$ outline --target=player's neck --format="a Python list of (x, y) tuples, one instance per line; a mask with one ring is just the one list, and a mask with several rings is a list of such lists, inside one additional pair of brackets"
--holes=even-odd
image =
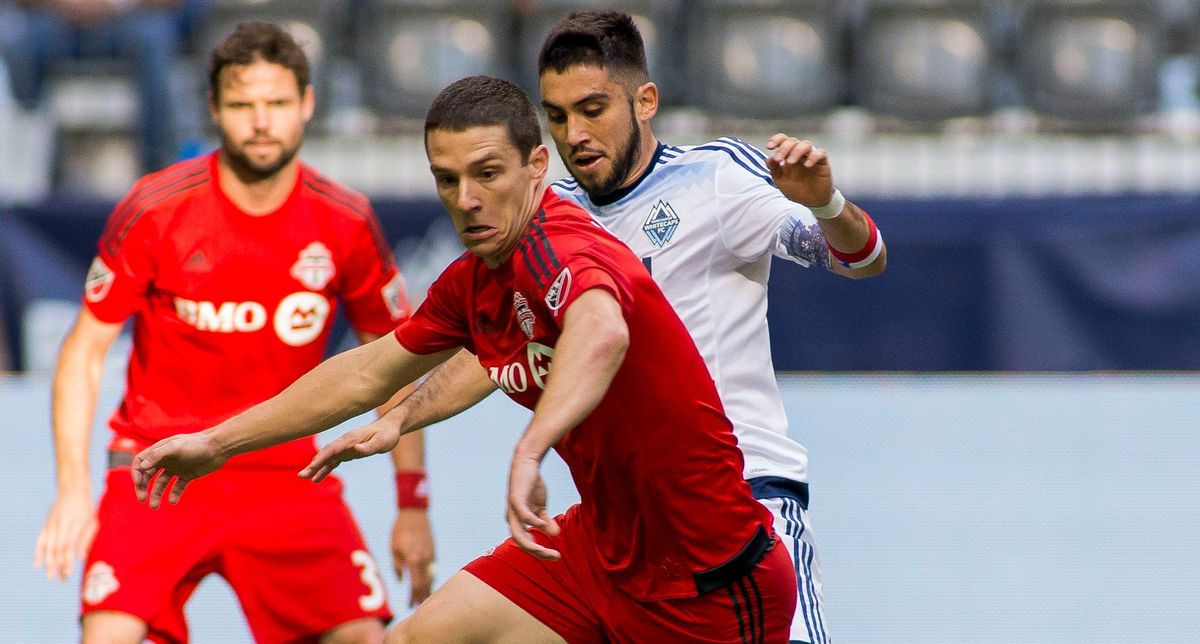
[(639, 140), (639, 156), (637, 162), (630, 170), (621, 186), (617, 190), (625, 189), (639, 180), (653, 161), (656, 155), (658, 140), (649, 127), (644, 127)]
[(257, 177), (249, 181), (228, 164), (222, 156), (217, 163), (221, 191), (241, 211), (252, 216), (262, 216), (275, 212), (290, 196), (298, 179), (299, 163), (295, 157), (277, 172), (267, 177)]
[(519, 244), (535, 215), (541, 207), (542, 200), (546, 190), (544, 183), (539, 181), (527, 195), (518, 219), (514, 224), (510, 232), (510, 237), (499, 252), (489, 257), (481, 257), (488, 269), (494, 269), (509, 260)]

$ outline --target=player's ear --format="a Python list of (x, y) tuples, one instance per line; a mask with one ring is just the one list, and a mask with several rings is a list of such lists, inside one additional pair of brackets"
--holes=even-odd
[(657, 112), (659, 104), (659, 91), (657, 85), (653, 82), (646, 82), (638, 87), (635, 92), (634, 101), (634, 106), (635, 114), (638, 120), (644, 122), (649, 122)]
[(315, 109), (315, 99), (312, 85), (310, 84), (305, 87), (302, 93), (301, 106), (302, 104), (302, 111), (305, 123), (307, 123), (313, 116)]
[(543, 144), (534, 148), (530, 155), (529, 162), (532, 172), (532, 178), (539, 182), (544, 178), (548, 171), (549, 161), (549, 155), (548, 148)]
[(214, 124), (218, 124), (218, 98), (211, 89), (207, 94), (210, 117)]

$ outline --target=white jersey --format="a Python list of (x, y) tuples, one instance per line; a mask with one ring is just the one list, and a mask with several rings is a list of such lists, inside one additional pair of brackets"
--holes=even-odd
[(773, 184), (762, 152), (734, 138), (723, 138), (703, 145), (684, 147), (659, 145), (647, 171), (631, 186), (594, 200), (571, 178), (551, 185), (559, 195), (577, 202), (640, 256), (692, 335), (714, 379), (745, 458), (744, 477), (778, 476), (806, 482), (808, 456), (804, 447), (787, 437), (787, 422), (772, 364), (767, 319), (767, 286), (773, 254), (807, 266), (829, 266), (829, 257), (819, 225), (809, 210), (785, 198)]

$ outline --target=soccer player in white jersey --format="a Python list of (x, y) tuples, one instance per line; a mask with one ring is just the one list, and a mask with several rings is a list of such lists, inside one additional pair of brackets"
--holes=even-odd
[[(819, 565), (808, 517), (807, 452), (790, 438), (770, 355), (767, 321), (767, 282), (773, 255), (855, 279), (881, 274), (887, 251), (872, 220), (834, 188), (828, 156), (810, 142), (778, 134), (766, 141), (767, 154), (732, 137), (682, 148), (659, 143), (649, 126), (658, 106), (658, 88), (649, 79), (642, 39), (629, 15), (610, 11), (573, 12), (550, 31), (538, 60), (542, 101), (557, 150), (573, 177), (552, 185), (560, 195), (578, 202), (638, 254), (690, 331), (714, 379), (744, 456), (744, 471), (756, 498), (774, 513), (776, 534), (790, 551), (800, 593), (791, 631), (791, 642), (828, 642)], [(479, 401), (495, 388), (474, 357), (463, 352), (444, 365), (389, 415), (326, 447), (317, 459), (335, 463), (391, 448), (403, 428), (424, 426), (453, 415)]]
[(702, 145), (679, 147), (659, 142), (649, 127), (659, 103), (658, 88), (649, 80), (642, 40), (630, 16), (619, 12), (590, 11), (571, 14), (548, 34), (538, 61), (542, 100), (556, 148), (573, 177), (552, 184), (560, 195), (577, 201), (636, 252), (688, 327), (713, 377), (745, 458), (744, 474), (758, 499), (775, 514), (775, 530), (791, 552), (800, 594), (791, 634), (792, 641), (817, 643), (829, 640), (822, 600), (821, 574), (808, 517), (807, 453), (804, 447), (787, 436), (787, 423), (773, 369), (767, 324), (767, 284), (773, 255), (856, 279), (881, 274), (886, 262), (886, 248), (870, 217), (835, 190), (827, 154), (810, 142), (778, 134), (768, 139), (765, 153), (734, 138), (725, 137)]

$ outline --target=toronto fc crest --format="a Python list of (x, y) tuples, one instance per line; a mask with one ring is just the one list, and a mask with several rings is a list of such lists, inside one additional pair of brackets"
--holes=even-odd
[(528, 338), (532, 339), (534, 335), (535, 316), (529, 306), (527, 300), (524, 295), (519, 292), (514, 292), (513, 303), (518, 322), (522, 330)]
[(322, 242), (313, 242), (300, 251), (298, 260), (291, 268), (289, 274), (307, 288), (313, 291), (318, 291), (324, 288), (333, 278), (336, 273), (331, 251)]

